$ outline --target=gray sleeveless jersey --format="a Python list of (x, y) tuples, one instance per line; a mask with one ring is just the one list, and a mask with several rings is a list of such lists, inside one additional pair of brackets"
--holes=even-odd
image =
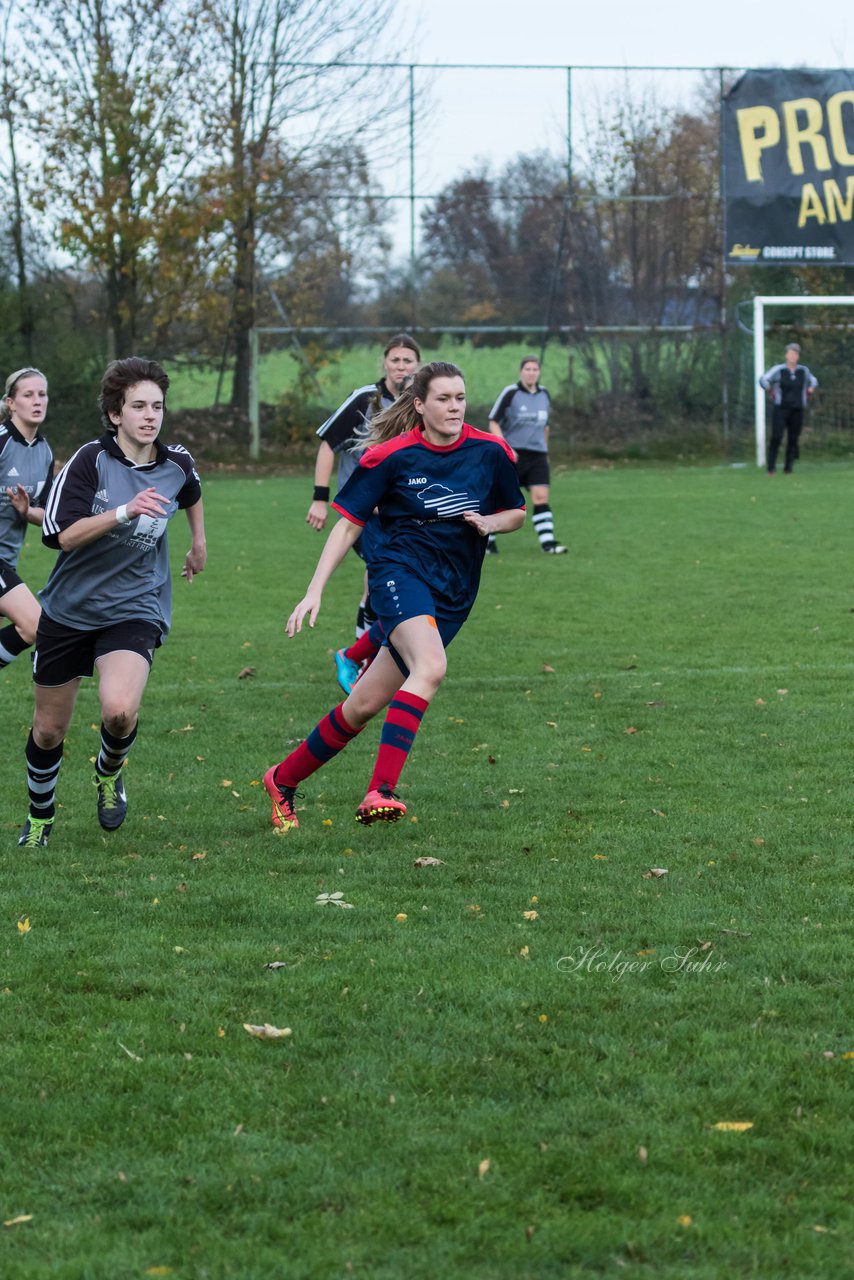
[(506, 387), (499, 395), (489, 415), (491, 421), (496, 421), (501, 428), (505, 438), (514, 450), (526, 450), (534, 452), (547, 452), (545, 431), (548, 424), (550, 405), (550, 397), (546, 389), (539, 385), (534, 392), (527, 392), (520, 382)]
[(28, 442), (11, 421), (0, 426), (0, 559), (15, 567), (29, 524), (15, 509), (6, 491), (20, 484), (25, 488), (33, 506), (44, 507), (51, 487), (53, 474), (53, 454), (47, 441), (38, 432), (32, 442)]
[(79, 630), (95, 630), (121, 621), (146, 619), (157, 624), (165, 636), (171, 624), (171, 582), (166, 531), (169, 519), (179, 510), (197, 504), (202, 490), (191, 455), (180, 445), (164, 446), (157, 440), (155, 461), (136, 467), (122, 454), (112, 433), (108, 433), (79, 449), (58, 475), (45, 511), (43, 542), (58, 549), (60, 533), (80, 519), (111, 510), (130, 501), (141, 491), (153, 485), (165, 500), (165, 517), (140, 516), (82, 547), (60, 553), (44, 589), (39, 594), (44, 612), (54, 621)]

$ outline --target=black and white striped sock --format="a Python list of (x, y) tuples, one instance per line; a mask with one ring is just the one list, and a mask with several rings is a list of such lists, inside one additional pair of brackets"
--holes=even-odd
[(127, 737), (121, 738), (116, 737), (110, 733), (102, 722), (100, 728), (101, 738), (99, 754), (97, 758), (96, 767), (97, 773), (102, 776), (114, 775), (120, 770), (131, 749), (137, 735), (137, 725)]
[(0, 668), (7, 666), (12, 662), (23, 652), (30, 647), (29, 643), (23, 640), (15, 626), (10, 625), (0, 630)]
[(63, 742), (52, 748), (41, 748), (35, 742), (31, 731), (26, 744), (25, 755), (30, 811), (32, 817), (47, 819), (55, 817), (55, 791), (63, 753)]
[(548, 504), (536, 504), (533, 509), (532, 522), (542, 548), (546, 548), (555, 542), (553, 516)]

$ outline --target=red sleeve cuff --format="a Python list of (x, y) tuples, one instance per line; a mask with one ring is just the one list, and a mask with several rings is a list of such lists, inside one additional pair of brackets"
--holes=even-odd
[(333, 509), (339, 513), (344, 518), (360, 527), (364, 527), (367, 521), (360, 519), (339, 505), (337, 501), (333, 501), (331, 505)]

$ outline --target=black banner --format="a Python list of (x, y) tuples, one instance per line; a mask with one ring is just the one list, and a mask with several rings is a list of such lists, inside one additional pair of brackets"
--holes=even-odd
[(725, 258), (729, 265), (805, 264), (810, 265), (854, 265), (854, 70), (771, 70), (746, 72), (727, 95), (723, 104), (723, 156), (725, 199)]

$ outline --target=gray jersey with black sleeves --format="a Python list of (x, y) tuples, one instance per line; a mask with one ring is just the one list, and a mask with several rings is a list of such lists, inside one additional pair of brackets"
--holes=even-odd
[(548, 391), (540, 385), (532, 392), (527, 391), (520, 382), (506, 387), (499, 395), (489, 415), (490, 420), (498, 423), (508, 444), (515, 450), (524, 450), (547, 453), (546, 431), (550, 408), (550, 399)]
[(360, 452), (354, 448), (366, 432), (373, 416), (373, 404), (379, 392), (381, 410), (387, 408), (394, 403), (395, 399), (383, 379), (377, 383), (357, 389), (347, 399), (316, 431), (316, 435), (324, 440), (338, 457), (337, 484), (339, 492), (359, 464)]
[(7, 489), (15, 490), (20, 483), (26, 490), (32, 506), (41, 507), (45, 505), (53, 480), (53, 454), (47, 441), (38, 432), (30, 443), (12, 423), (8, 421), (0, 426), (0, 559), (15, 567), (28, 529), (28, 521), (18, 513), (7, 493)]
[(166, 513), (163, 517), (139, 516), (81, 547), (60, 553), (44, 589), (39, 594), (44, 612), (57, 623), (83, 630), (95, 630), (126, 620), (149, 620), (159, 626), (164, 637), (171, 625), (171, 586), (167, 532), (168, 522), (178, 510), (196, 505), (201, 496), (201, 485), (191, 456), (182, 446), (157, 443), (154, 461), (136, 466), (123, 455), (112, 433), (107, 433), (79, 449), (57, 476), (46, 510), (42, 534), (45, 544), (59, 549), (59, 534), (79, 520), (129, 503), (139, 492), (153, 486), (163, 498)]

